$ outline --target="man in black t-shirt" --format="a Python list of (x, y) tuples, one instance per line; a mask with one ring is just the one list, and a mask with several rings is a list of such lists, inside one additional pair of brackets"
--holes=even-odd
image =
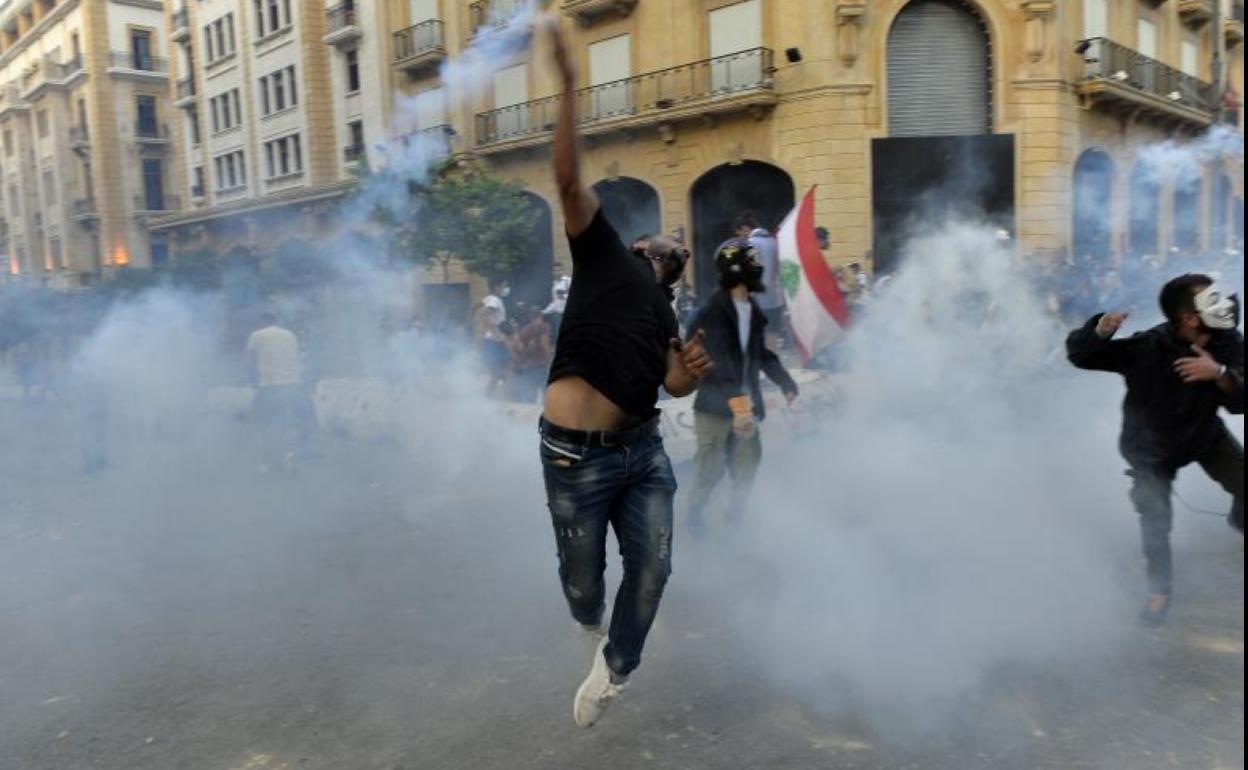
[[(553, 146), (553, 162), (573, 263), (572, 282), (551, 367), (540, 429), (544, 480), (558, 548), (560, 578), (569, 609), (587, 637), (600, 638), (589, 674), (574, 697), (573, 717), (578, 726), (592, 726), (638, 664), (670, 570), (675, 479), (659, 435), (656, 405), (660, 386), (676, 397), (691, 394), (711, 365), (698, 336), (681, 346), (672, 300), (672, 287), (681, 277), (689, 252), (672, 239), (658, 236), (636, 252), (626, 248), (580, 175), (575, 110), (575, 79), (570, 56), (555, 19), (545, 19), (562, 85)], [(605, 548), (608, 525), (615, 530), (623, 559), (623, 574), (607, 632), (603, 635)]]

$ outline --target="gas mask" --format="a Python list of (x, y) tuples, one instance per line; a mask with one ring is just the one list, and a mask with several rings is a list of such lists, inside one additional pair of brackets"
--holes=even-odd
[(765, 290), (762, 281), (764, 269), (757, 256), (757, 252), (747, 240), (742, 239), (725, 244), (716, 255), (716, 265), (720, 286), (727, 289), (739, 284), (744, 285), (752, 294)]
[(1195, 307), (1203, 325), (1212, 330), (1229, 330), (1237, 328), (1240, 320), (1240, 311), (1239, 300), (1236, 294), (1227, 295), (1223, 294), (1217, 285), (1211, 285), (1195, 294), (1194, 301)]

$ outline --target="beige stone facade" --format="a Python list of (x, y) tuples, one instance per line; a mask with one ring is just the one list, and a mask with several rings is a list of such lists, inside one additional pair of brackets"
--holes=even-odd
[[(931, 137), (1002, 138), (990, 172), (998, 188), (983, 201), (1025, 254), (1057, 255), (1097, 248), (1116, 260), (1141, 250), (1132, 233), (1132, 171), (1139, 148), (1162, 141), (1195, 142), (1219, 119), (1242, 136), (1243, 4), (1241, 0), (808, 0), (550, 0), (570, 35), (580, 72), (586, 177), (620, 206), (642, 212), (634, 228), (681, 231), (703, 257), (724, 236), (735, 207), (763, 205), (769, 227), (795, 198), (814, 186), (819, 220), (831, 231), (830, 259), (838, 262), (882, 259), (905, 211), (919, 202), (888, 197), (898, 161), (891, 139), (914, 138), (924, 162), (924, 115), (914, 115), (898, 94), (947, 93), (987, 117), (969, 129), (928, 120)], [(132, 217), (120, 208), (132, 195), (97, 196), (98, 227), (72, 230), (79, 240), (96, 231), (104, 244), (145, 225), (149, 240), (124, 241), (131, 260), (141, 265), (148, 241), (175, 252), (245, 243), (261, 248), (294, 228), (312, 234), (330, 203), (353, 185), (358, 163), (386, 164), (386, 143), (414, 133), (437, 138), (449, 153), (522, 182), (549, 216), (549, 256), (535, 261), (536, 283), (568, 268), (549, 164), (555, 88), (543, 40), (506, 62), (479, 93), (454, 93), (439, 79), (440, 66), (515, 3), (502, 0), (174, 0), (166, 4), (157, 51), (170, 51), (167, 119), (173, 146), (168, 188), (182, 206), (177, 214)], [(1223, 249), (1237, 240), (1226, 219), (1243, 201), (1242, 158), (1214, 158), (1194, 170), (1199, 181), (1198, 206), (1178, 211), (1178, 180), (1158, 181), (1154, 248)], [(125, 144), (125, 120), (104, 121), (100, 112), (150, 84), (134, 78), (87, 78), (75, 88), (90, 95), (91, 146)], [(60, 4), (80, 19), (87, 66), (107, 66), (117, 8), (138, 9), (144, 0)], [(1078, 173), (1097, 172), (1102, 233), (1081, 233)], [(965, 47), (957, 71), (896, 51), (927, 35), (931, 23), (932, 50)], [(5, 102), (0, 115), (20, 142), (36, 134), (31, 113)], [(5, 242), (23, 244), (26, 263), (41, 264), (30, 244), (36, 222), (7, 222)], [(0, 51), (10, 80), (30, 65), (6, 26)], [(123, 153), (103, 153), (92, 172), (122, 179), (136, 170)], [(10, 5), (5, 12), (15, 34), (52, 29)], [(35, 169), (5, 164), (4, 196), (15, 173), (32, 189)], [(1212, 86), (1215, 53), (1224, 61), (1224, 82)], [(1219, 114), (1216, 94), (1224, 83), (1231, 109)], [(119, 96), (99, 91), (102, 82), (131, 90)], [(272, 79), (290, 71), (279, 98)], [(957, 174), (935, 164), (936, 182)], [(110, 247), (101, 244), (99, 261), (107, 265)], [(290, 226), (276, 232), (270, 213)], [(297, 164), (294, 146), (273, 144), (297, 136)]]
[(156, 0), (38, 0), (6, 3), (0, 10), (0, 193), (0, 247), (9, 280), (42, 280), (66, 288), (84, 284), (120, 265), (148, 265), (153, 259), (145, 220), (178, 205), (170, 174), (173, 152), (168, 126), (170, 115), (163, 5)]

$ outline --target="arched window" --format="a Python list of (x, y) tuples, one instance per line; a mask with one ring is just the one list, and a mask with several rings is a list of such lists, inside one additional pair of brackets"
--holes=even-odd
[(659, 233), (662, 227), (659, 198), (655, 189), (642, 180), (629, 177), (621, 177), (614, 179), (604, 179), (594, 184), (593, 189), (600, 202), (603, 213), (616, 230), (623, 242), (628, 245), (639, 236)]
[(893, 137), (970, 135), (992, 132), (991, 53), (989, 35), (982, 19), (972, 8), (957, 0), (914, 0), (898, 14), (889, 33), (887, 61), (889, 132)]
[(733, 236), (733, 223), (739, 212), (750, 211), (754, 213), (760, 227), (773, 231), (795, 205), (795, 189), (791, 177), (780, 168), (763, 162), (746, 161), (736, 165), (722, 165), (710, 170), (695, 181), (690, 191), (696, 288), (699, 299), (705, 299), (714, 291), (716, 284), (714, 261), (715, 251), (722, 242)]
[(1073, 224), (1072, 243), (1075, 259), (1101, 263), (1108, 261), (1111, 251), (1113, 177), (1114, 171), (1112, 159), (1103, 151), (1090, 149), (1083, 152), (1077, 160), (1074, 173)]

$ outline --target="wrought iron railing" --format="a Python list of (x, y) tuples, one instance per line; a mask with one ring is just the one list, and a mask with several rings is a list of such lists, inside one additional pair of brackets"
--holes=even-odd
[(341, 3), (341, 4), (328, 8), (326, 12), (327, 26), (326, 30), (327, 34), (332, 34), (357, 25), (357, 12), (354, 3)]
[(89, 135), (87, 126), (83, 125), (71, 125), (69, 129), (69, 136), (71, 143), (84, 144), (89, 141)]
[(353, 145), (348, 145), (343, 148), (343, 156), (345, 162), (354, 162), (360, 160), (364, 153), (364, 149), (363, 145), (357, 144), (351, 144)]
[(142, 120), (136, 121), (134, 129), (136, 137), (142, 139), (167, 140), (169, 137), (169, 129), (167, 125), (158, 124), (153, 121)]
[(176, 86), (176, 98), (180, 100), (192, 97), (196, 94), (196, 88), (193, 75), (178, 80)]
[(75, 199), (73, 203), (73, 213), (78, 216), (92, 215), (98, 213), (98, 207), (94, 198), (88, 197)]
[[(576, 93), (578, 121), (587, 124), (618, 117), (662, 112), (677, 107), (745, 91), (773, 89), (773, 52), (766, 48), (756, 48), (732, 54), (694, 62), (621, 80), (580, 89)], [(556, 95), (489, 111), (476, 115), (477, 145), (543, 133), (553, 128), (560, 97)]]
[(394, 47), (394, 60), (398, 62), (428, 51), (438, 49), (444, 45), (443, 22), (437, 19), (431, 19), (393, 33)]
[(127, 52), (123, 51), (111, 51), (111, 67), (137, 71), (159, 73), (163, 74), (168, 72), (168, 60), (163, 57), (154, 56), (138, 51)]
[(396, 137), (405, 147), (410, 147), (414, 143), (420, 143), (427, 148), (432, 147), (438, 155), (451, 155), (452, 146), (452, 140), (456, 132), (450, 124), (442, 124), (420, 129), (418, 129)]
[(186, 7), (181, 7), (172, 14), (172, 29), (176, 30), (178, 29), (187, 28), (189, 24), (189, 14)]
[(134, 208), (138, 211), (172, 211), (180, 208), (180, 199), (177, 195), (139, 193), (134, 195)]
[(190, 193), (192, 198), (202, 198), (204, 195), (204, 189), (203, 185), (199, 184), (193, 184), (190, 189)]
[(1109, 81), (1133, 88), (1152, 96), (1205, 111), (1212, 111), (1213, 88), (1210, 84), (1127, 47), (1105, 38), (1092, 38), (1084, 41), (1084, 65), (1083, 80), (1088, 81)]

